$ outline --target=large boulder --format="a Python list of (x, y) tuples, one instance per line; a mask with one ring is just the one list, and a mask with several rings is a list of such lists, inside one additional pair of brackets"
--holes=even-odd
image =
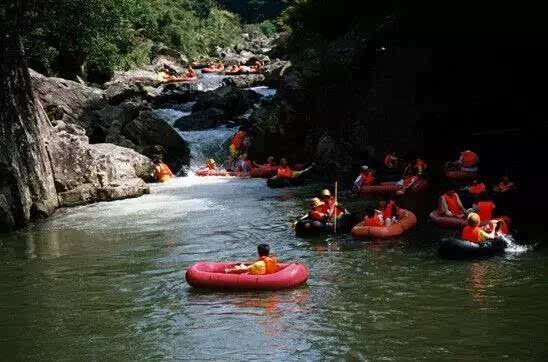
[(61, 121), (65, 123), (77, 124), (85, 129), (92, 142), (98, 140), (99, 136), (94, 133), (95, 111), (104, 107), (107, 105), (106, 99), (102, 90), (84, 85), (80, 83), (58, 78), (49, 78), (29, 69), (34, 90), (50, 119), (56, 121)]
[(265, 65), (260, 69), (265, 79), (265, 83), (271, 86), (277, 87), (279, 84), (284, 74), (291, 66), (291, 61), (284, 61), (278, 59), (274, 61)]
[(223, 80), (223, 84), (229, 86), (240, 88), (248, 88), (263, 85), (265, 82), (265, 76), (262, 74), (244, 74), (228, 77)]
[(174, 172), (178, 172), (184, 165), (188, 165), (190, 160), (190, 150), (187, 143), (184, 141), (177, 131), (170, 126), (167, 122), (151, 111), (141, 111), (138, 117), (124, 125), (122, 129), (121, 134), (135, 145), (135, 150), (141, 153), (147, 154), (146, 150), (156, 145), (160, 146), (166, 153), (159, 155), (149, 155), (150, 157), (161, 156)]
[(180, 118), (174, 123), (174, 127), (180, 129), (181, 131), (200, 130), (215, 128), (221, 124), (226, 120), (225, 116), (223, 111), (216, 108), (211, 108), (206, 110), (195, 112), (187, 116), (184, 116)]
[(156, 71), (159, 71), (167, 67), (172, 69), (179, 73), (183, 72), (185, 68), (189, 66), (189, 62), (188, 58), (178, 51), (173, 49), (169, 48), (162, 44), (157, 44), (152, 47), (151, 52), (152, 54), (151, 63)]
[(254, 104), (260, 100), (260, 96), (255, 91), (241, 89), (231, 86), (223, 86), (212, 91), (205, 92), (198, 97), (192, 109), (193, 112), (201, 111), (211, 108), (216, 108), (224, 111), (225, 117), (232, 118), (242, 114), (254, 107)]
[(154, 166), (150, 159), (132, 150), (111, 144), (100, 144), (90, 145), (84, 130), (77, 125), (57, 122), (54, 129), (56, 136), (47, 146), (51, 157), (55, 184), (61, 206), (73, 206), (100, 201), (108, 201), (140, 196), (150, 191), (144, 180), (149, 178)]
[(162, 81), (157, 73), (152, 66), (146, 66), (141, 69), (138, 69), (126, 71), (117, 71), (111, 80), (103, 85), (104, 88), (107, 88), (113, 84), (122, 83), (127, 83), (131, 81), (139, 83), (144, 86), (157, 87), (161, 85)]

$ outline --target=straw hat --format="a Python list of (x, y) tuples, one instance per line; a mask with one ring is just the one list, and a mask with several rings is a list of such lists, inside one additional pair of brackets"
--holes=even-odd
[(323, 202), (318, 198), (313, 198), (312, 197), (311, 202), (312, 207), (316, 207), (326, 204)]
[(472, 223), (479, 224), (480, 222), (480, 217), (477, 213), (473, 213), (473, 212), (469, 214), (468, 213), (467, 220), (470, 222), (474, 222)]
[(211, 159), (208, 160), (208, 165), (215, 164), (216, 163), (215, 160)]
[(321, 191), (321, 196), (331, 196), (331, 194), (329, 190), (327, 189), (325, 189)]
[(361, 171), (364, 172), (368, 170), (370, 168), (366, 165), (362, 165), (364, 166), (361, 166)]

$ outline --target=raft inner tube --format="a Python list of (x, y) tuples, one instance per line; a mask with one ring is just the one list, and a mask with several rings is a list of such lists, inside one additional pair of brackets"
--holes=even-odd
[(290, 263), (282, 263), (278, 264), (278, 270), (276, 273), (264, 275), (238, 274), (225, 274), (225, 269), (234, 267), (235, 263), (200, 262), (193, 265), (186, 271), (185, 278), (189, 285), (196, 288), (234, 290), (274, 290), (298, 287), (306, 282), (309, 276), (308, 269), (302, 264), (296, 262)]
[(258, 168), (255, 168), (250, 171), (250, 176), (256, 178), (271, 178), (275, 176), (276, 176), (279, 166), (269, 166), (265, 165)]
[(232, 171), (220, 170), (201, 169), (196, 171), (195, 170), (195, 175), (203, 177), (223, 177), (227, 176), (245, 178), (251, 177), (249, 173)]
[(396, 237), (401, 235), (415, 226), (417, 222), (416, 216), (410, 210), (399, 208), (397, 213), (398, 221), (389, 226), (378, 227), (366, 226), (361, 223), (351, 229), (351, 233), (353, 237), (363, 239), (387, 239)]
[(452, 237), (441, 239), (438, 248), (438, 255), (443, 258), (450, 259), (460, 259), (484, 257), (492, 256), (499, 254), (503, 254), (508, 245), (506, 241), (501, 238), (497, 238), (480, 243), (476, 243)]
[(455, 170), (445, 169), (445, 175), (448, 180), (456, 182), (470, 182), (478, 178), (479, 176), (479, 172), (472, 172), (460, 170)]
[[(326, 234), (334, 234), (334, 223), (327, 223), (313, 220), (306, 218), (298, 221), (295, 227), (295, 231), (297, 236), (302, 237), (319, 235)], [(340, 233), (348, 232), (357, 222), (356, 216), (352, 214), (348, 213), (340, 217), (337, 221), (337, 232), (342, 232)]]
[(204, 73), (218, 73), (224, 70), (224, 65), (222, 65), (218, 67), (206, 67), (201, 69), (201, 72)]
[(434, 210), (434, 211), (430, 213), (430, 218), (439, 226), (443, 228), (460, 229), (467, 225), (467, 221), (466, 218), (459, 218), (452, 216), (447, 216), (440, 214), (438, 210)]
[[(360, 192), (362, 195), (383, 194), (394, 194), (398, 191), (403, 190), (403, 185), (398, 185), (397, 182), (383, 182), (378, 185), (362, 185)], [(427, 190), (429, 187), (429, 181), (425, 179), (419, 179), (406, 192), (421, 192)]]

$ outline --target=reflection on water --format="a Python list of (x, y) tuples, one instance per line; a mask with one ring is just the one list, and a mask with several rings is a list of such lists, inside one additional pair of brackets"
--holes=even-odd
[[(437, 258), (431, 243), (440, 232), (425, 221), (412, 233), (391, 242), (356, 241), (347, 235), (302, 239), (296, 238), (290, 224), (306, 210), (305, 196), (295, 189), (273, 190), (265, 187), (264, 180), (242, 180), (234, 178), (201, 178), (193, 176), (151, 187), (151, 194), (141, 198), (62, 210), (48, 220), (20, 232), (3, 236), (0, 251), (0, 344), (3, 360), (95, 360), (102, 359), (131, 360), (231, 360), (250, 359), (285, 361), (308, 360), (419, 360), (541, 360), (547, 353), (543, 320), (547, 319), (545, 278), (548, 267), (546, 249), (477, 261), (445, 261)], [(199, 260), (245, 260), (254, 258), (258, 242), (267, 242), (281, 261), (300, 260), (311, 269), (308, 285), (291, 291), (235, 293), (192, 290), (183, 279), (186, 268)]]

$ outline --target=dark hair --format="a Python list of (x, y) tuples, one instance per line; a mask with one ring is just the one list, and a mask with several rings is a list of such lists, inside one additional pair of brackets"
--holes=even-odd
[(263, 256), (269, 256), (270, 250), (270, 249), (269, 245), (265, 244), (259, 244), (257, 248), (258, 252), (258, 255), (262, 257)]
[(369, 207), (367, 208), (366, 208), (365, 212), (366, 216), (370, 217), (374, 217), (375, 213), (375, 209), (373, 207)]

